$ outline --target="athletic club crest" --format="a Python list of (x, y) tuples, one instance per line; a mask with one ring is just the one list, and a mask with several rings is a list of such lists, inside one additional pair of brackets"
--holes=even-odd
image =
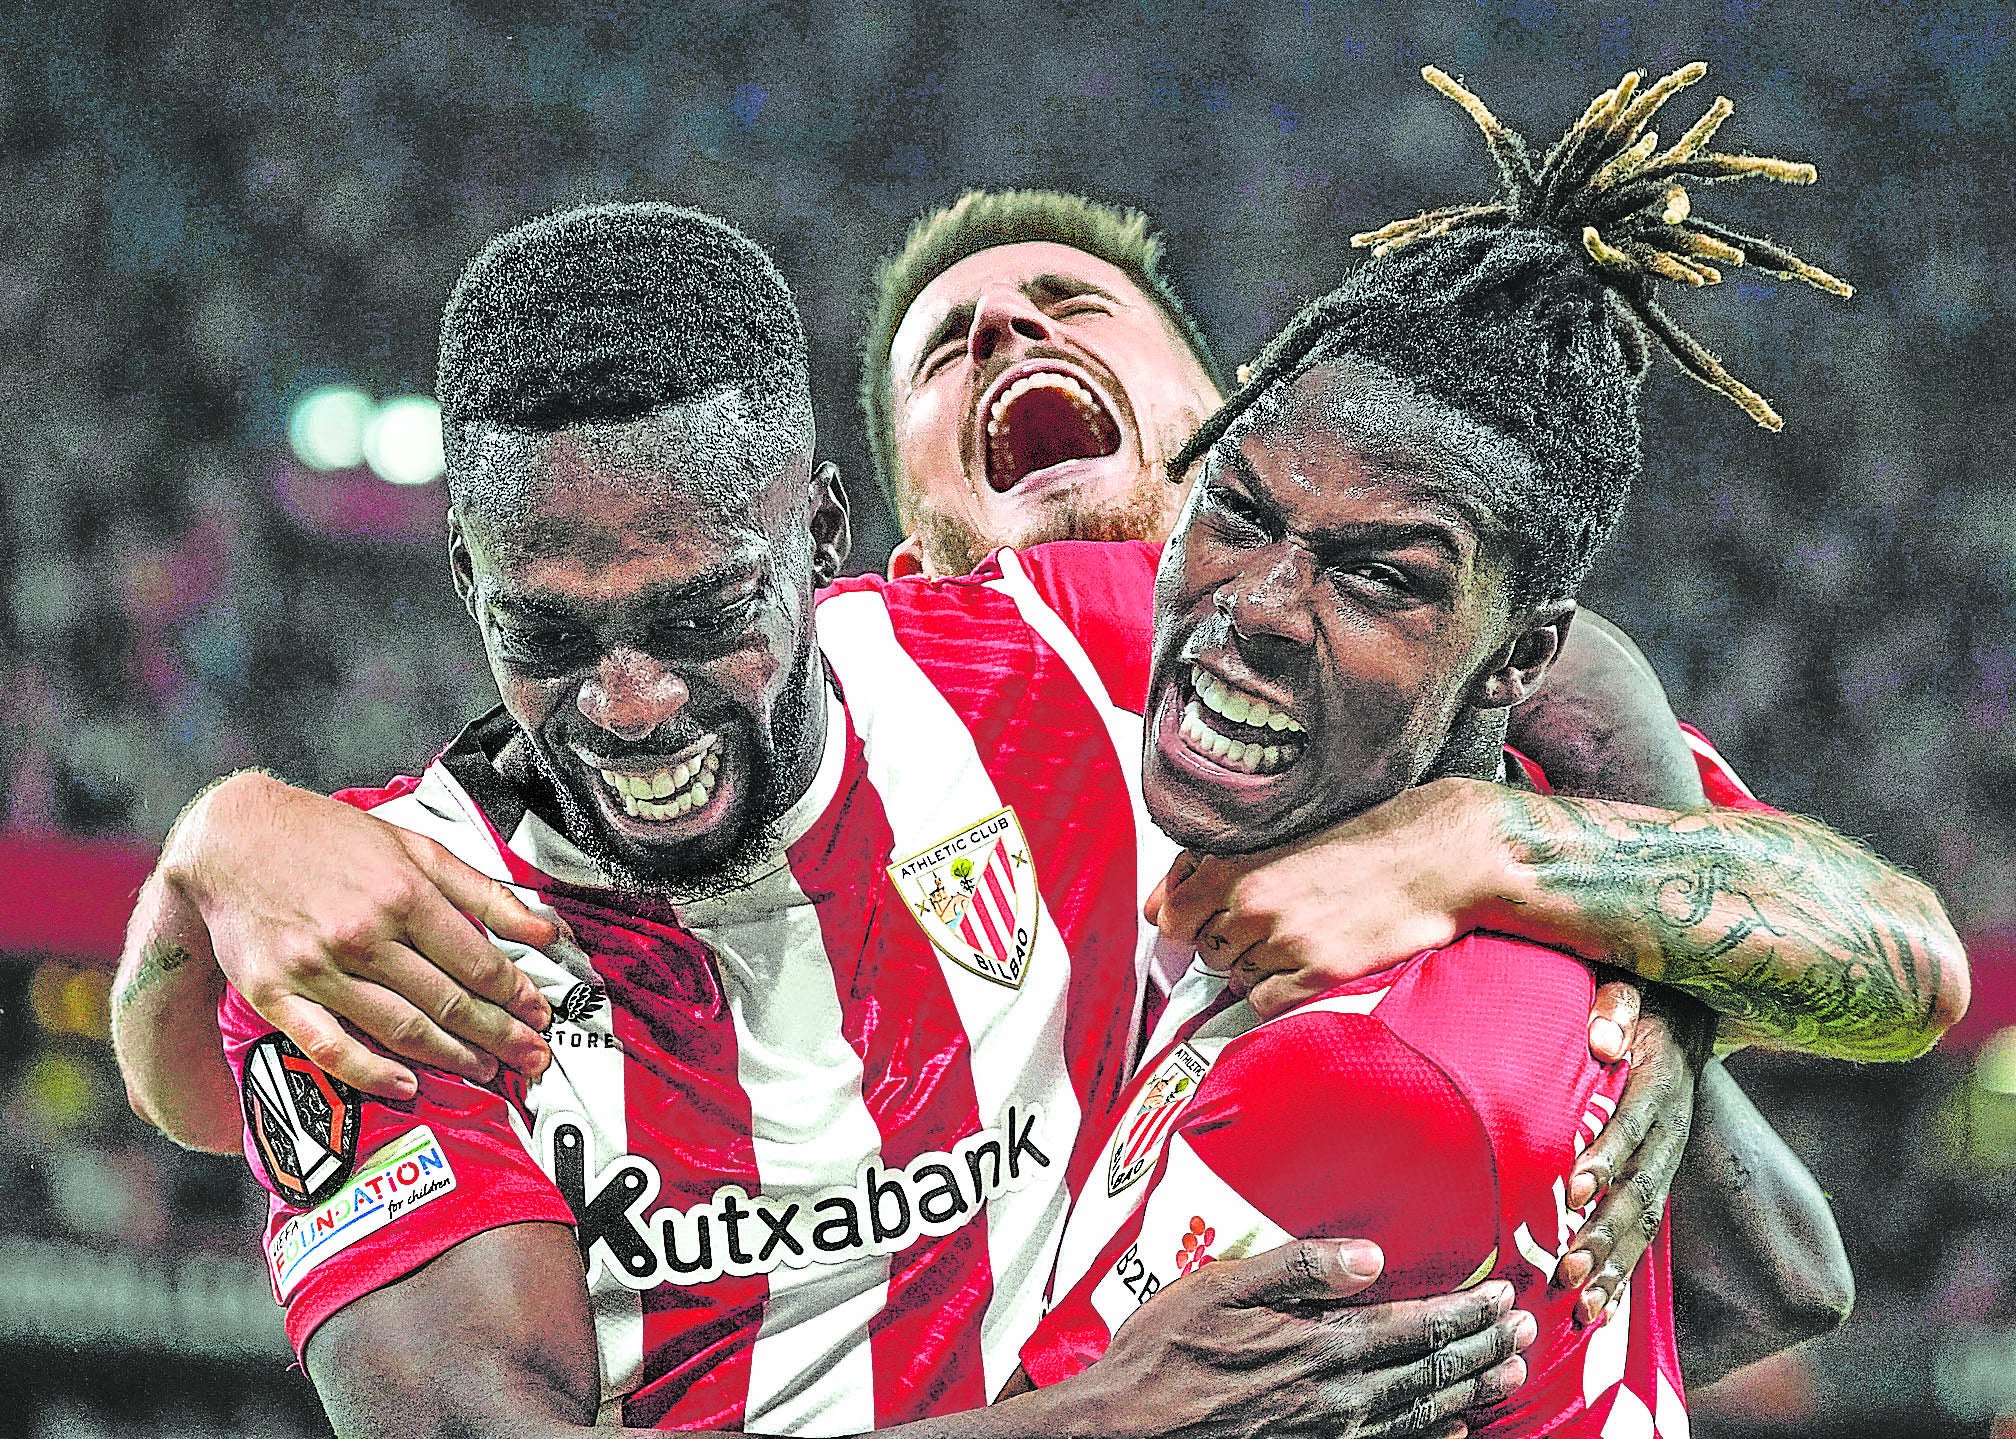
[(1187, 1044), (1181, 1044), (1157, 1068), (1140, 1091), (1134, 1109), (1111, 1143), (1108, 1176), (1109, 1195), (1117, 1195), (1153, 1167), (1167, 1138), (1210, 1066), (1205, 1059)]
[(1036, 940), (1040, 895), (1029, 847), (1012, 808), (1003, 808), (931, 847), (889, 865), (888, 871), (896, 888), (935, 947), (954, 962), (984, 978), (1013, 989), (1020, 986)]

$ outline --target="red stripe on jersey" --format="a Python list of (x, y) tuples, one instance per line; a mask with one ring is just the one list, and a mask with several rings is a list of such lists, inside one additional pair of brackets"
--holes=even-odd
[[(1160, 544), (1129, 542), (1062, 542), (1040, 545), (1018, 555), (1026, 573), (1042, 598), (1060, 615), (1087, 653), (1115, 704), (1136, 714), (1144, 713), (1149, 665), (1148, 636)], [(998, 573), (998, 561), (990, 557), (979, 573)]]
[[(702, 943), (632, 895), (619, 912), (594, 893), (554, 883), (545, 897), (570, 928), (608, 987), (614, 1029), (626, 1052), (622, 1068), (629, 1152), (653, 1158), (662, 1180), (654, 1206), (683, 1208), (708, 1202), (723, 1183), (738, 1183), (751, 1194), (759, 1191), (750, 1103), (739, 1081), (737, 1039), (713, 958)], [(763, 1276), (722, 1277), (701, 1285), (663, 1284), (642, 1293), (644, 1381), (624, 1402), (624, 1423), (634, 1426), (716, 1430), (741, 1428), (746, 1404), (752, 1351), (769, 1286)]]
[[(1132, 826), (1118, 830), (1119, 817), (1131, 815), (1131, 803), (1105, 723), (1063, 659), (1022, 623), (1010, 596), (969, 580), (931, 586), (890, 585), (883, 592), (898, 641), (968, 727), (978, 755), (1003, 802), (1014, 809), (1035, 859), (1039, 888), (1068, 954), (1102, 959), (1073, 965), (1063, 1039), (1065, 1061), (1088, 1125), (1098, 1126), (1128, 1077), (1136, 994), (1133, 954), (1137, 944)], [(1132, 555), (1131, 564), (1110, 565), (1115, 595), (1128, 573), (1144, 595), (1152, 585), (1152, 564), (1137, 545), (1098, 544), (1038, 547), (1039, 556), (1062, 548), (1070, 560)], [(1144, 598), (1134, 628), (1133, 667), (1146, 671), (1149, 609)], [(972, 616), (965, 626), (947, 620), (946, 609), (956, 601)], [(1114, 693), (1143, 694), (1146, 680), (1138, 673)], [(1102, 624), (1110, 639), (1124, 629), (1124, 611)], [(1104, 641), (1109, 664), (1118, 664), (1116, 644)], [(1116, 673), (1105, 681), (1110, 689), (1128, 676)], [(1076, 610), (1067, 620), (1094, 623)], [(1081, 1170), (1074, 1151), (1073, 1186)], [(1052, 573), (1046, 592), (1059, 588)]]
[[(971, 1050), (934, 949), (917, 923), (900, 912), (877, 921), (878, 909), (904, 905), (883, 872), (894, 842), (879, 796), (868, 778), (860, 741), (850, 728), (839, 795), (822, 817), (788, 852), (794, 879), (816, 905), (841, 1007), (842, 1033), (863, 1062), (864, 1104), (878, 1129), (884, 1166), (900, 1168), (927, 1151), (946, 1151), (981, 1126), (971, 1070)], [(887, 1304), (869, 1323), (877, 1426), (884, 1427), (987, 1403), (979, 1334), (992, 1291), (985, 1211), (947, 1236), (924, 1239), (891, 1257)]]
[(1717, 807), (1772, 813), (1778, 812), (1773, 807), (1759, 800), (1709, 738), (1693, 725), (1681, 721), (1680, 728), (1687, 737), (1707, 799)]

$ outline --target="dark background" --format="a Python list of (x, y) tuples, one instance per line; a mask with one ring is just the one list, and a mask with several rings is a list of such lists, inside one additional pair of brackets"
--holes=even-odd
[(0, 1434), (316, 1432), (251, 1261), (254, 1209), (232, 1164), (175, 1154), (128, 1118), (101, 1036), (104, 943), (45, 937), (67, 876), (142, 854), (202, 782), (247, 763), (326, 789), (411, 770), (493, 697), (441, 564), (440, 486), (393, 489), (362, 468), (317, 475), (290, 457), (287, 416), (315, 386), (346, 381), (379, 398), (430, 391), (438, 309), (459, 267), (492, 232), (561, 203), (604, 197), (674, 198), (724, 215), (769, 247), (797, 289), (812, 338), (822, 449), (854, 479), (859, 566), (878, 566), (894, 535), (869, 476), (853, 387), (870, 270), (918, 212), (971, 186), (1045, 185), (1146, 207), (1169, 233), (1171, 270), (1229, 366), (1350, 264), (1349, 233), (1485, 190), (1491, 173), (1474, 128), (1417, 78), (1425, 61), (1464, 76), (1507, 121), (1545, 142), (1627, 66), (1712, 65), (1658, 127), (1672, 139), (1719, 92), (1737, 101), (1721, 145), (1814, 160), (1820, 186), (1705, 191), (1703, 212), (1768, 231), (1858, 286), (1852, 303), (1746, 272), (1670, 306), (1789, 420), (1775, 437), (1664, 363), (1647, 385), (1645, 480), (1584, 597), (1639, 638), (1675, 697), (1768, 799), (1825, 818), (1935, 881), (1976, 947), (1981, 997), (1960, 1041), (1914, 1067), (1873, 1070), (1747, 1058), (1737, 1066), (1833, 1194), (1863, 1288), (1850, 1329), (1699, 1403), (1702, 1433), (1981, 1434), (2016, 1405), (2016, 1065), (1987, 1037), (2016, 1020), (2004, 935), (2016, 921), (2015, 486), (2011, 480), (2013, 129), (2007, 4), (1238, 3), (1220, 0), (1014, 6), (860, 0), (823, 6), (499, 7), (10, 6), (0, 17), (0, 687), (0, 835), (37, 857), (0, 901), (0, 1425)]

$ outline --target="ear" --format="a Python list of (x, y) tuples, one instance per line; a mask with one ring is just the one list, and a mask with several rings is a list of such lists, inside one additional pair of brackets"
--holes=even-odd
[(1476, 679), (1469, 701), (1476, 709), (1504, 709), (1518, 705), (1539, 689), (1561, 649), (1577, 609), (1575, 602), (1568, 600), (1544, 606), (1528, 614), (1523, 627), (1497, 655), (1493, 667)]
[(827, 460), (816, 465), (812, 479), (810, 527), (814, 543), (813, 572), (815, 584), (822, 587), (832, 582), (839, 574), (851, 552), (851, 525), (847, 496), (837, 465)]
[(920, 537), (913, 534), (905, 538), (891, 554), (887, 566), (887, 577), (892, 580), (919, 575), (930, 575), (930, 570), (923, 554), (923, 544)]
[(455, 507), (451, 506), (448, 512), (448, 534), (447, 545), (453, 586), (466, 611), (473, 620), (477, 619), (475, 604), (475, 583), (473, 573), (473, 565), (461, 519)]

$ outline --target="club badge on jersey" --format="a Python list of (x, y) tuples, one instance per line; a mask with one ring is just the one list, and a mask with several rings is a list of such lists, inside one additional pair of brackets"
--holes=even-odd
[(1195, 1093), (1211, 1064), (1187, 1044), (1178, 1044), (1142, 1087), (1134, 1110), (1115, 1135), (1109, 1150), (1108, 1195), (1117, 1195), (1153, 1167), (1162, 1150), (1162, 1142)]
[(357, 1091), (322, 1071), (286, 1036), (273, 1032), (256, 1041), (246, 1055), (243, 1074), (243, 1103), (248, 1126), (272, 1184), (284, 1200), (297, 1207), (322, 1203), (331, 1196), (351, 1174), (356, 1156), (361, 1100)]
[(933, 845), (889, 865), (888, 874), (928, 938), (941, 953), (970, 972), (1011, 989), (1019, 989), (1035, 944), (1039, 910), (1039, 894), (1031, 851), (1013, 809), (1002, 808)]

